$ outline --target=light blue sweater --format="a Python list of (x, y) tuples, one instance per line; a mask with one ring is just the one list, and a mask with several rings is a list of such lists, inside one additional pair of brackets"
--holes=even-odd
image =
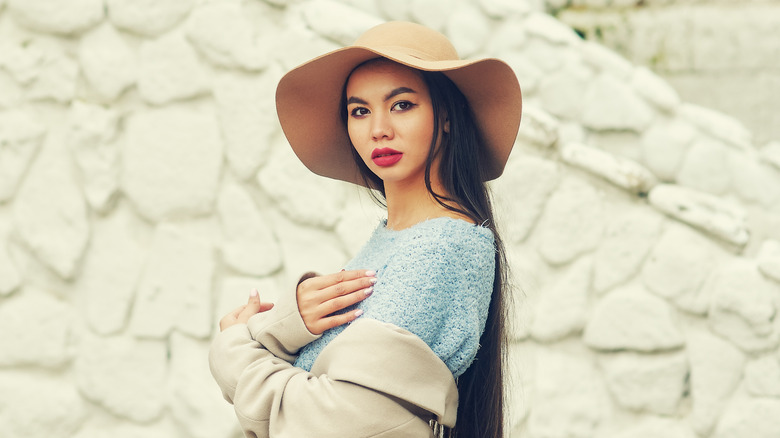
[[(346, 265), (344, 269), (367, 269), (377, 271), (377, 280), (372, 296), (346, 310), (362, 309), (365, 313), (359, 318), (370, 318), (396, 325), (413, 333), (427, 343), (457, 377), (467, 369), (476, 355), (479, 339), (484, 329), (494, 280), (495, 254), (493, 235), (489, 229), (456, 219), (443, 217), (428, 220), (409, 228), (398, 231), (387, 229), (383, 220), (355, 258)], [(295, 362), (296, 366), (310, 371), (319, 353), (346, 327), (338, 326), (325, 332), (320, 338), (304, 347)]]

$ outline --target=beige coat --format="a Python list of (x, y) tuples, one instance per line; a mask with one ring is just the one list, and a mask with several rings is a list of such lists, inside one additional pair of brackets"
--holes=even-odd
[(433, 419), (449, 427), (454, 427), (459, 393), (449, 369), (420, 338), (396, 326), (374, 320), (358, 318), (324, 349), (309, 372), (291, 365), (299, 348), (318, 338), (307, 330), (300, 316), (294, 294), (285, 297), (270, 311), (253, 316), (248, 323), (232, 326), (215, 336), (209, 355), (211, 370), (227, 401), (233, 404), (240, 424), (246, 437), (323, 437), (434, 437), (429, 421)]

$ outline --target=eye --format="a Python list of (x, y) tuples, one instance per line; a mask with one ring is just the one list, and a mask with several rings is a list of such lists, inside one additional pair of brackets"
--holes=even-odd
[(370, 113), (368, 109), (364, 107), (355, 107), (350, 111), (350, 115), (353, 117), (362, 117), (367, 115)]
[(416, 105), (408, 101), (399, 101), (394, 104), (391, 109), (395, 111), (405, 111), (410, 109), (414, 107)]

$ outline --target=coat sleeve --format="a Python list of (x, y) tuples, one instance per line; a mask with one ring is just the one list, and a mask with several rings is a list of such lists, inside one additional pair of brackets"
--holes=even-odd
[(253, 339), (245, 325), (234, 325), (216, 336), (210, 351), (210, 363), (214, 376), (239, 374), (234, 388), (221, 382), (226, 399), (232, 403), (246, 437), (296, 437), (307, 436), (330, 437), (359, 436), (364, 437), (431, 436), (427, 421), (434, 416), (453, 424), (457, 405), (457, 388), (449, 370), (420, 339), (408, 332), (391, 325), (372, 320), (355, 322), (325, 348), (310, 373), (298, 368), (272, 354), (260, 343)]

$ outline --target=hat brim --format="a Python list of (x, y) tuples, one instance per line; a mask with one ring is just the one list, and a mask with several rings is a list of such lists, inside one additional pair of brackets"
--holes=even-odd
[(313, 172), (319, 175), (362, 185), (366, 185), (351, 154), (351, 144), (340, 114), (343, 88), (347, 77), (359, 64), (374, 58), (383, 57), (418, 70), (442, 72), (450, 78), (469, 101), (486, 151), (485, 180), (492, 180), (501, 175), (517, 135), (522, 107), (521, 91), (515, 74), (507, 64), (497, 59), (429, 61), (415, 56), (406, 48), (349, 46), (320, 56), (290, 71), (280, 80), (276, 94), (277, 113), (285, 135), (298, 158)]

